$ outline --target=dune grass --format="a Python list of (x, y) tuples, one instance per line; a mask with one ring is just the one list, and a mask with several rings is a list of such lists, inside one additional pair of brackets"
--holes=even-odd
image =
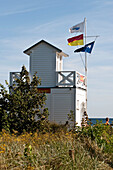
[(113, 149), (111, 149), (113, 146), (113, 132), (111, 128), (106, 127), (102, 125), (97, 125), (97, 127), (87, 127), (82, 129), (70, 131), (58, 128), (55, 132), (44, 132), (26, 133), (19, 135), (15, 132), (11, 134), (3, 130), (0, 134), (0, 169), (7, 170), (21, 170), (25, 169), (25, 170), (29, 169), (34, 170), (71, 170), (75, 169), (80, 170), (106, 169), (108, 170), (113, 169)]

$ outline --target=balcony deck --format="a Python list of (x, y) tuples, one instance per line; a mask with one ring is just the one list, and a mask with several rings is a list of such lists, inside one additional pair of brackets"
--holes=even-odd
[[(85, 82), (85, 76), (79, 73), (80, 72), (72, 71), (57, 71), (56, 74), (56, 86), (59, 87), (80, 87), (84, 89), (86, 89)], [(20, 77), (20, 72), (10, 72), (10, 85), (15, 84), (15, 79), (19, 79)]]
[(85, 82), (85, 76), (79, 73), (80, 72), (72, 71), (59, 71), (57, 72), (56, 73), (56, 86), (61, 87), (80, 87), (86, 89)]

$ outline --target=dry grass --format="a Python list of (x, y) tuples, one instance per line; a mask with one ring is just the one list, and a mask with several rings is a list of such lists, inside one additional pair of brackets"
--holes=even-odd
[(21, 135), (17, 136), (16, 131), (15, 133), (11, 135), (4, 131), (0, 134), (0, 169), (5, 170), (51, 170), (71, 170), (75, 169), (80, 170), (84, 169), (85, 170), (101, 169), (105, 169), (109, 170), (112, 169), (109, 165), (109, 164), (104, 161), (105, 157), (100, 155), (102, 155), (102, 151), (98, 147), (95, 142), (91, 142), (91, 140), (89, 139), (78, 137), (78, 133), (66, 132), (62, 132), (64, 131), (53, 133), (44, 133), (46, 134), (38, 133), (33, 133), (35, 134), (29, 133), (25, 133)]

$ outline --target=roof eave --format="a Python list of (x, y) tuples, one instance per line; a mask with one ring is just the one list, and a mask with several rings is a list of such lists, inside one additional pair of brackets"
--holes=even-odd
[(69, 55), (63, 52), (58, 53), (62, 56), (67, 57), (69, 57)]
[(43, 42), (44, 42), (49, 45), (51, 46), (60, 52), (62, 52), (62, 50), (56, 47), (44, 40), (42, 40), (40, 41), (29, 48), (22, 52), (28, 55), (30, 55), (30, 53), (31, 53), (33, 48), (37, 46), (39, 44)]

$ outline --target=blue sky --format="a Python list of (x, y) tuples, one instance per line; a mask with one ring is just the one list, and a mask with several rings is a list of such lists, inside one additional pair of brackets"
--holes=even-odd
[[(64, 59), (64, 70), (69, 70), (78, 71), (84, 74), (84, 68), (79, 54), (72, 53), (77, 47), (71, 47), (67, 45), (67, 39), (75, 35), (70, 33), (69, 32), (69, 28), (83, 21), (85, 16), (87, 20), (87, 35), (97, 35), (101, 36), (97, 39), (91, 55), (88, 55), (88, 111), (89, 117), (113, 117), (113, 49), (113, 0), (97, 0), (93, 1), (89, 0), (51, 0), (10, 0), (0, 0), (0, 54), (0, 83), (5, 84), (5, 80), (9, 80), (9, 71), (19, 71), (24, 63), (27, 69), (29, 68), (29, 58), (23, 52), (23, 51), (39, 41), (43, 39), (61, 49), (71, 57)], [(87, 42), (93, 41), (95, 39), (90, 37)]]

